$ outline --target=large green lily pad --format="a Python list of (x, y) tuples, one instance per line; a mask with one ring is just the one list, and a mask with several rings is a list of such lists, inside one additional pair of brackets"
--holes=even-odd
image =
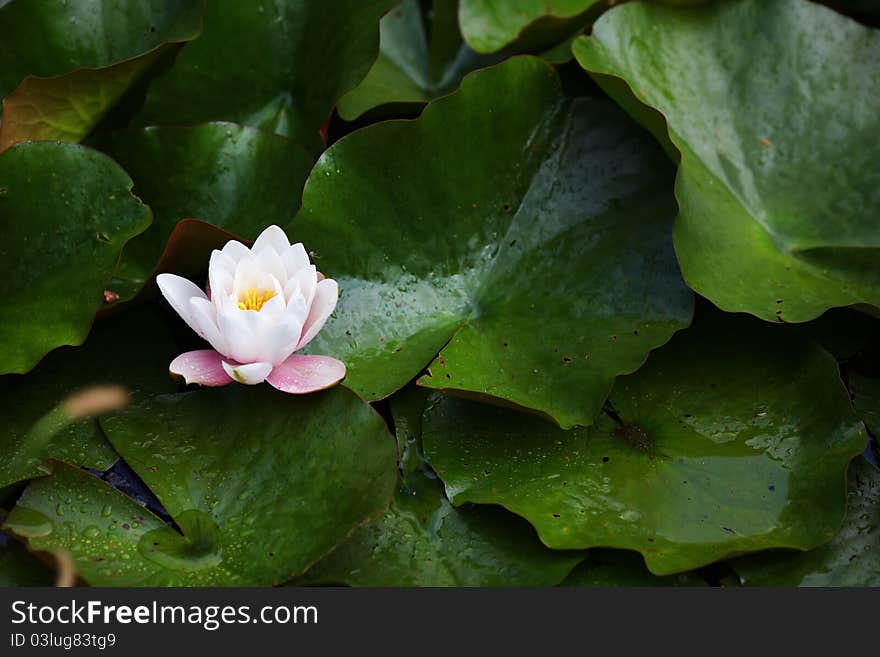
[(313, 163), (310, 155), (292, 140), (256, 129), (229, 123), (209, 123), (193, 127), (156, 127), (118, 132), (95, 141), (95, 145), (122, 165), (134, 180), (134, 193), (150, 205), (155, 218), (152, 226), (126, 246), (116, 276), (130, 282), (143, 283), (154, 270), (176, 225), (185, 218), (195, 218), (227, 230), (246, 239), (255, 239), (267, 225), (288, 225), (299, 207), (303, 185)]
[(847, 517), (840, 530), (829, 543), (813, 551), (802, 553), (767, 552), (738, 560), (730, 563), (747, 586), (862, 587), (880, 587), (880, 489), (880, 471), (861, 457), (851, 464), (849, 476), (850, 489)]
[(76, 0), (13, 0), (0, 6), (0, 41), (4, 46), (0, 53), (0, 97), (6, 96), (27, 76), (56, 76), (81, 68), (102, 68), (131, 59), (155, 49), (164, 43), (189, 40), (197, 32), (201, 16), (201, 0)]
[(619, 110), (605, 101), (564, 98), (554, 69), (538, 58), (519, 57), (467, 77), (458, 93), (431, 103), (417, 121), (388, 121), (353, 133), (338, 142), (321, 157), (306, 185), (302, 208), (290, 231), (293, 238), (306, 244), (321, 271), (339, 281), (341, 292), (332, 331), (323, 331), (307, 348), (314, 353), (334, 353), (348, 365), (347, 384), (367, 399), (379, 399), (402, 387), (443, 349), (419, 384), (503, 400), (547, 414), (564, 426), (591, 423), (616, 376), (639, 367), (649, 352), (690, 322), (694, 298), (681, 279), (671, 248), (670, 226), (675, 210), (670, 188), (671, 167), (658, 147)]
[(507, 48), (519, 52), (534, 52), (545, 49), (565, 40), (591, 23), (605, 8), (606, 0), (460, 0), (459, 19), (464, 38), (476, 52), (491, 53)]
[(132, 182), (123, 170), (108, 157), (80, 145), (46, 142), (30, 142), (17, 145), (0, 154), (0, 218), (5, 230), (0, 249), (0, 374), (27, 372), (49, 351), (59, 346), (80, 344), (85, 339), (94, 316), (103, 303), (104, 284), (110, 279), (124, 243), (148, 227), (151, 220), (150, 209), (131, 194)]
[(142, 306), (98, 323), (83, 346), (62, 348), (52, 353), (27, 375), (9, 375), (0, 377), (0, 394), (4, 400), (0, 407), (0, 454), (0, 486), (42, 475), (47, 471), (46, 460), (50, 457), (97, 469), (107, 469), (118, 457), (93, 419), (84, 419), (56, 427), (59, 431), (47, 441), (43, 432), (32, 432), (37, 422), (73, 393), (93, 385), (120, 384), (132, 392), (171, 392), (178, 388), (168, 373), (167, 365), (179, 352), (165, 323), (154, 308)]
[(368, 111), (387, 104), (422, 104), (448, 93), (456, 88), (465, 74), (477, 68), (496, 63), (499, 58), (478, 55), (463, 42), (458, 29), (455, 0), (434, 0), (429, 20), (424, 16), (419, 0), (404, 0), (400, 5), (384, 16), (380, 22), (380, 49), (378, 59), (360, 84), (340, 99), (337, 109), (343, 119), (351, 121)]
[(353, 528), (386, 506), (395, 482), (394, 443), (378, 414), (343, 388), (304, 397), (287, 396), (268, 387), (229, 386), (225, 388), (151, 397), (102, 423), (109, 439), (170, 513), (183, 534), (163, 523), (117, 491), (82, 472), (59, 464), (55, 475), (31, 482), (5, 526), (29, 539), (31, 549), (71, 552), (79, 574), (90, 584), (131, 586), (262, 585), (280, 583), (302, 572), (346, 537)]
[(774, 547), (811, 549), (832, 538), (845, 513), (845, 466), (866, 446), (864, 429), (853, 413), (833, 357), (796, 333), (737, 316), (709, 317), (656, 352), (639, 372), (616, 381), (609, 408), (592, 427), (564, 432), (539, 418), (453, 398), (438, 398), (425, 412), (423, 438), (427, 459), (440, 476), (453, 503), (500, 504), (530, 520), (547, 546), (560, 549), (606, 546), (640, 551), (652, 573), (663, 575), (689, 570), (729, 556)]
[(675, 228), (676, 250), (687, 284), (725, 310), (748, 312), (767, 320), (798, 322), (813, 319), (829, 308), (860, 303), (880, 305), (880, 270), (875, 266), (880, 245), (880, 143), (875, 139), (880, 123), (876, 100), (880, 95), (880, 33), (807, 0), (736, 0), (683, 11), (643, 2), (628, 3), (611, 10), (595, 23), (592, 36), (579, 38), (573, 46), (578, 62), (591, 73), (624, 79), (635, 97), (665, 115), (670, 137), (682, 156), (675, 190), (681, 209)]
[(445, 497), (442, 484), (425, 464), (419, 453), (419, 426), (426, 393), (409, 388), (391, 400), (398, 440), (402, 450), (402, 478), (389, 508), (383, 516), (356, 530), (351, 538), (311, 569), (298, 584), (344, 584), (352, 586), (549, 586), (559, 583), (585, 555), (580, 552), (554, 552), (542, 545), (528, 523), (497, 507), (478, 507), (454, 508)]
[(317, 3), (310, 0), (207, 0), (203, 36), (183, 50), (170, 71), (152, 85), (140, 120), (141, 124), (192, 124), (208, 121), (229, 120), (291, 136), (310, 148), (316, 144), (319, 127), (328, 117), (337, 100), (361, 81), (375, 60), (379, 44), (378, 24), (381, 14), (395, 4), (392, 0), (327, 0)]

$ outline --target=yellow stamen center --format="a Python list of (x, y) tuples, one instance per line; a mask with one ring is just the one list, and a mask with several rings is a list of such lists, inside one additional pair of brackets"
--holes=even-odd
[(263, 291), (259, 291), (255, 288), (250, 288), (238, 302), (239, 309), (244, 310), (249, 310), (260, 311), (265, 303), (275, 296), (275, 292), (267, 290)]

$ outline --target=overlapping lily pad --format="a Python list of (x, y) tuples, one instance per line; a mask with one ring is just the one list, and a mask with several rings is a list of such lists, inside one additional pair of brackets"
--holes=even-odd
[(128, 0), (109, 4), (98, 0), (13, 0), (0, 6), (0, 41), (4, 46), (0, 53), (0, 97), (6, 96), (27, 76), (56, 76), (81, 68), (99, 68), (125, 61), (151, 51), (166, 42), (183, 41), (193, 37), (198, 29), (201, 13), (201, 0)]
[[(3, 98), (3, 120), (0, 126), (0, 151), (18, 142), (33, 140), (56, 140), (78, 142), (91, 132), (125, 95), (134, 89), (158, 63), (172, 56), (177, 43), (198, 37), (201, 26), (200, 2), (190, 0), (185, 2), (159, 3), (136, 2), (101, 6), (102, 29), (76, 41), (69, 32), (57, 31), (59, 16), (52, 13), (40, 16), (37, 23), (18, 24), (25, 35), (43, 20), (41, 28), (52, 33), (51, 38), (66, 41), (66, 45), (77, 51), (93, 40), (113, 40), (106, 30), (121, 30), (150, 22), (146, 32), (152, 36), (144, 45), (161, 38), (162, 43), (141, 55), (105, 66), (81, 68), (48, 78), (29, 75), (12, 91)], [(32, 39), (25, 54), (32, 55), (35, 47), (40, 47), (39, 61), (29, 61), (31, 66), (52, 68), (76, 60), (67, 53), (46, 53), (45, 44), (41, 39)], [(68, 24), (73, 26), (72, 33), (94, 26), (95, 11), (79, 13), (76, 9), (97, 4), (86, 0), (68, 14)], [(10, 17), (14, 23), (34, 18), (28, 11), (18, 8), (18, 15)], [(89, 56), (88, 52), (76, 52), (86, 61), (103, 60), (107, 54)], [(58, 2), (33, 2), (31, 8), (43, 4), (57, 10)], [(60, 56), (61, 61), (46, 63), (42, 57)], [(80, 24), (79, 18), (87, 19)]]
[(726, 310), (749, 312), (767, 320), (798, 322), (813, 319), (829, 308), (860, 303), (880, 305), (880, 272), (875, 265), (880, 244), (880, 184), (877, 99), (880, 95), (880, 33), (808, 0), (735, 0), (684, 11), (645, 2), (626, 3), (608, 12), (595, 24), (592, 36), (579, 38), (573, 47), (579, 62), (591, 73), (622, 78), (637, 98), (665, 115), (671, 140), (682, 154), (676, 190), (681, 209), (675, 228), (676, 250), (688, 285)]
[(25, 376), (9, 375), (0, 378), (0, 394), (4, 400), (0, 407), (0, 451), (3, 455), (0, 465), (0, 486), (47, 474), (46, 458), (52, 457), (97, 469), (106, 469), (117, 459), (117, 454), (105, 439), (95, 420), (87, 419), (74, 422), (46, 440), (46, 436), (32, 431), (37, 422), (71, 394), (93, 385), (122, 384), (131, 392), (172, 392), (178, 387), (167, 372), (167, 365), (179, 352), (165, 323), (155, 308), (137, 308), (101, 322), (96, 326), (83, 346), (62, 348), (52, 353), (32, 372)]
[(617, 380), (608, 411), (590, 428), (563, 432), (542, 419), (449, 397), (437, 398), (425, 413), (423, 435), (427, 459), (440, 476), (453, 503), (500, 504), (530, 520), (547, 546), (570, 549), (603, 546), (639, 550), (654, 574), (668, 574), (692, 569), (731, 555), (775, 547), (811, 549), (830, 539), (843, 519), (845, 503), (845, 469), (850, 460), (865, 448), (865, 431), (853, 413), (833, 358), (813, 343), (783, 329), (733, 315), (706, 319), (655, 353), (638, 373)]
[(390, 104), (403, 105), (421, 104), (455, 90), (466, 72), (498, 62), (498, 57), (479, 56), (464, 43), (458, 30), (456, 0), (437, 0), (433, 2), (428, 27), (418, 0), (405, 0), (401, 4), (383, 17), (380, 23), (380, 49), (378, 59), (360, 84), (340, 99), (337, 108), (342, 119), (353, 120), (362, 114), (377, 107)]
[(0, 154), (0, 216), (5, 232), (0, 248), (0, 374), (27, 372), (49, 351), (61, 345), (80, 344), (85, 339), (95, 313), (103, 303), (103, 292), (126, 241), (146, 229), (151, 221), (150, 209), (130, 194), (132, 183), (124, 171), (108, 157), (80, 145), (46, 142), (31, 142), (17, 145)]
[(585, 560), (574, 569), (560, 585), (587, 588), (632, 587), (688, 587), (707, 586), (706, 581), (697, 574), (689, 572), (666, 576), (657, 576), (650, 573), (645, 567), (643, 559), (635, 553), (619, 550), (591, 550)]
[(31, 482), (5, 526), (28, 538), (32, 549), (71, 552), (80, 575), (92, 585), (269, 585), (301, 573), (347, 536), (354, 527), (386, 505), (395, 483), (394, 442), (377, 414), (344, 388), (296, 399), (265, 387), (232, 387), (149, 398), (103, 423), (109, 439), (170, 512), (180, 530), (169, 527), (114, 489), (81, 471), (59, 464), (54, 475)]
[(507, 48), (519, 52), (534, 52), (548, 48), (572, 35), (591, 23), (608, 4), (603, 0), (460, 0), (459, 19), (463, 36), (475, 51), (485, 53), (495, 52)]
[(850, 488), (847, 517), (841, 529), (829, 543), (813, 551), (802, 553), (769, 552), (737, 560), (731, 564), (747, 586), (768, 586), (875, 587), (880, 586), (880, 479), (880, 470), (860, 457), (850, 466), (849, 481)]
[(29, 553), (21, 544), (7, 536), (0, 536), (0, 587), (22, 587), (49, 586), (53, 584), (54, 576), (51, 570), (35, 556)]
[(410, 446), (404, 455), (404, 474), (390, 507), (383, 516), (356, 530), (350, 539), (310, 570), (300, 584), (344, 584), (352, 586), (547, 586), (559, 583), (585, 555), (579, 552), (554, 552), (542, 545), (531, 527), (524, 521), (497, 507), (480, 507), (454, 508), (445, 497), (442, 484), (425, 465), (418, 453), (418, 438), (411, 433), (417, 430), (424, 398), (418, 391), (408, 391), (403, 407), (395, 416), (399, 444)]
[(125, 168), (134, 180), (134, 193), (150, 205), (155, 216), (153, 226), (126, 246), (116, 276), (132, 283), (143, 283), (153, 271), (176, 225), (185, 218), (195, 218), (222, 228), (246, 239), (253, 239), (268, 225), (288, 225), (299, 207), (303, 185), (313, 163), (310, 155), (292, 140), (256, 129), (229, 123), (210, 123), (193, 127), (158, 127), (118, 132), (95, 141), (95, 145), (110, 155)]
[(333, 323), (308, 348), (315, 353), (330, 353), (348, 365), (347, 384), (368, 399), (382, 398), (402, 386), (443, 350), (419, 384), (500, 399), (550, 415), (564, 426), (590, 423), (617, 375), (637, 369), (649, 352), (691, 321), (693, 298), (680, 277), (671, 247), (670, 226), (675, 210), (670, 191), (671, 167), (658, 147), (618, 109), (601, 100), (564, 98), (555, 71), (541, 59), (520, 57), (467, 77), (458, 93), (430, 104), (417, 121), (388, 121), (351, 134), (326, 152), (311, 175), (291, 235), (314, 251), (317, 267), (340, 282), (341, 296)]
[(315, 146), (320, 126), (329, 115), (336, 101), (361, 81), (375, 60), (379, 43), (378, 24), (381, 14), (395, 4), (393, 0), (328, 0), (317, 3), (310, 0), (207, 0), (203, 35), (180, 54), (171, 70), (152, 85), (140, 120), (142, 125), (161, 124), (193, 124), (207, 121), (228, 120), (269, 130), (293, 137), (308, 147)]

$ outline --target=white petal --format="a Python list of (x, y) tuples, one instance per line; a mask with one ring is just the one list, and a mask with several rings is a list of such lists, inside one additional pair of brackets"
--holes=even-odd
[(201, 337), (209, 342), (214, 349), (225, 356), (228, 351), (228, 346), (219, 329), (216, 318), (216, 309), (212, 302), (205, 299), (193, 298), (189, 301), (192, 308), (194, 320), (198, 327), (196, 331)]
[(309, 307), (313, 301), (318, 281), (316, 268), (310, 264), (308, 267), (301, 269), (292, 276), (286, 283), (284, 289), (284, 294), (288, 302), (296, 295), (302, 296), (305, 300), (306, 306)]
[(161, 292), (172, 307), (191, 328), (198, 333), (198, 325), (195, 320), (190, 302), (190, 298), (202, 298), (207, 300), (206, 294), (197, 286), (189, 280), (173, 274), (164, 273), (157, 276), (157, 283)]
[(324, 279), (318, 283), (314, 300), (309, 310), (309, 314), (304, 326), (303, 334), (297, 346), (298, 350), (309, 343), (323, 327), (335, 308), (338, 300), (338, 285), (334, 279)]
[(285, 361), (296, 349), (302, 330), (302, 322), (288, 321), (271, 326), (260, 338), (259, 352), (260, 359), (273, 364), (278, 365)]
[(248, 311), (251, 312), (258, 312), (267, 323), (275, 324), (281, 321), (286, 312), (287, 304), (283, 294), (276, 294), (263, 304), (259, 311)]
[(278, 294), (283, 294), (283, 288), (276, 278), (269, 273), (263, 270), (259, 262), (252, 258), (247, 258), (240, 261), (236, 267), (233, 283), (233, 294), (236, 299), (241, 299), (250, 289), (262, 290), (271, 290)]
[(285, 281), (288, 276), (284, 265), (281, 258), (275, 250), (271, 248), (264, 248), (257, 252), (255, 250), (254, 258), (260, 269), (276, 278), (280, 282)]
[(259, 336), (260, 331), (259, 318), (260, 313), (248, 311), (243, 311), (237, 308), (218, 313), (218, 323), (220, 331), (226, 343), (227, 355), (232, 360), (245, 363), (259, 360), (258, 356)]
[(289, 248), (290, 244), (288, 237), (282, 229), (276, 225), (272, 225), (263, 230), (263, 231), (256, 240), (251, 250), (254, 253), (258, 253), (267, 247), (272, 248), (278, 255), (282, 254)]
[(310, 265), (309, 257), (302, 243), (296, 243), (288, 248), (280, 254), (283, 261), (289, 278), (295, 274), (300, 270)]
[(221, 251), (224, 255), (230, 258), (234, 263), (238, 263), (242, 259), (251, 255), (250, 249), (240, 242), (232, 240), (225, 245)]
[(230, 364), (223, 360), (222, 367), (231, 378), (241, 383), (249, 385), (255, 385), (263, 382), (271, 372), (273, 368), (271, 364), (262, 362), (256, 362), (245, 364)]
[(233, 260), (218, 250), (214, 250), (209, 261), (209, 281), (212, 299), (215, 294), (222, 293), (231, 294), (232, 290), (233, 276), (236, 264)]

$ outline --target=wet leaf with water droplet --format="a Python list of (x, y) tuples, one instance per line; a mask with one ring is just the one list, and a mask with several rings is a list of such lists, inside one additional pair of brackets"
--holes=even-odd
[(862, 457), (851, 463), (849, 474), (849, 494), (847, 516), (842, 526), (829, 543), (806, 553), (769, 552), (729, 562), (731, 566), (739, 574), (746, 586), (780, 587), (791, 586), (828, 587), (880, 587), (880, 471)]
[[(325, 555), (368, 517), (382, 513), (392, 493), (396, 476), (394, 443), (379, 415), (345, 388), (304, 396), (288, 396), (269, 387), (231, 386), (186, 393), (147, 397), (101, 424), (112, 443), (163, 504), (180, 528), (182, 535), (104, 482), (60, 463), (54, 475), (32, 481), (7, 521), (14, 524), (20, 514), (55, 512), (49, 497), (75, 493), (85, 497), (89, 514), (67, 514), (53, 533), (30, 539), (31, 549), (72, 552), (78, 573), (92, 585), (254, 586), (283, 583)], [(86, 537), (83, 532), (92, 525), (102, 528), (102, 537)], [(154, 436), (162, 436), (162, 449), (155, 448)]]
[(431, 400), (422, 423), (426, 458), (444, 481), (449, 498), (457, 505), (467, 502), (502, 505), (531, 521), (546, 544), (559, 550), (603, 546), (638, 550), (653, 573), (668, 574), (692, 569), (731, 555), (776, 547), (814, 548), (831, 538), (842, 520), (845, 506), (844, 472), (849, 461), (865, 448), (865, 430), (854, 415), (833, 358), (809, 340), (758, 320), (711, 313), (651, 356), (643, 369), (616, 382), (607, 412), (590, 428), (563, 431), (538, 418), (450, 397)]
[[(159, 261), (178, 222), (186, 218), (197, 219), (249, 240), (255, 239), (263, 229), (272, 224), (283, 226), (288, 225), (299, 207), (302, 188), (313, 163), (312, 157), (293, 141), (281, 136), (231, 123), (211, 123), (192, 127), (167, 126), (117, 132), (92, 140), (90, 144), (107, 153), (123, 166), (134, 181), (134, 193), (150, 205), (155, 219), (150, 228), (126, 245), (115, 276), (128, 282), (126, 297), (146, 282)], [(183, 249), (198, 250), (196, 245), (183, 244)], [(209, 251), (201, 265), (207, 270)]]
[[(120, 252), (127, 240), (145, 230), (151, 222), (151, 211), (130, 193), (131, 181), (123, 170), (108, 157), (80, 145), (46, 142), (27, 142), (13, 147), (0, 154), (0, 186), (8, 190), (3, 199), (2, 214), (4, 237), (0, 244), (0, 373), (21, 373), (29, 371), (49, 351), (59, 346), (81, 344), (87, 335), (95, 314), (103, 304), (103, 291), (114, 270)], [(99, 232), (107, 235), (107, 240), (94, 239)]]
[(880, 95), (880, 33), (818, 4), (801, 0), (739, 0), (711, 3), (699, 10), (685, 11), (649, 2), (624, 3), (599, 18), (590, 37), (578, 37), (573, 47), (577, 60), (599, 80), (625, 81), (628, 90), (619, 84), (606, 87), (627, 106), (644, 104), (661, 112), (668, 124), (668, 136), (682, 156), (675, 191), (681, 208), (675, 227), (676, 252), (688, 285), (724, 310), (750, 313), (769, 321), (800, 322), (814, 319), (830, 308), (865, 303), (880, 307), (880, 270), (876, 265), (880, 244), (880, 183), (877, 99)]
[[(672, 167), (649, 137), (612, 104), (594, 99), (566, 99), (555, 70), (540, 59), (523, 57), (468, 76), (458, 93), (429, 104), (419, 120), (382, 122), (351, 134), (327, 150), (307, 183), (302, 207), (289, 232), (316, 252), (318, 267), (339, 282), (342, 293), (333, 321), (306, 349), (314, 353), (329, 353), (343, 360), (349, 369), (345, 384), (370, 400), (384, 397), (407, 383), (442, 349), (419, 385), (498, 399), (551, 416), (563, 426), (592, 423), (616, 376), (637, 369), (648, 353), (690, 322), (694, 297), (682, 281), (672, 248), (671, 227), (676, 206), (671, 191)], [(319, 175), (340, 168), (340, 175)]]
[(444, 496), (441, 483), (426, 467), (418, 453), (421, 413), (426, 395), (417, 389), (407, 389), (399, 406), (392, 400), (399, 445), (408, 447), (403, 457), (404, 474), (390, 507), (384, 515), (356, 530), (348, 540), (294, 584), (334, 583), (355, 586), (548, 586), (559, 583), (585, 555), (578, 552), (555, 552), (543, 546), (527, 522), (501, 509), (490, 507), (454, 508)]

